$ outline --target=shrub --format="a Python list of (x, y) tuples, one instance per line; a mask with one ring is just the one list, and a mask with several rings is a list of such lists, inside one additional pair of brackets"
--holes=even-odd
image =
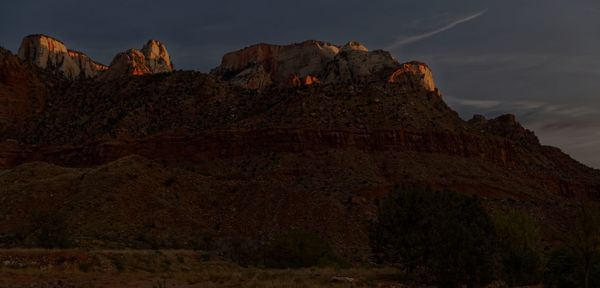
[[(545, 272), (544, 279), (545, 287), (556, 288), (585, 287), (585, 281), (586, 269), (576, 251), (568, 246), (563, 246), (554, 250), (550, 253)], [(595, 257), (592, 262), (588, 277), (588, 287), (600, 287), (600, 257)]]
[(51, 249), (59, 248), (63, 249), (65, 248), (69, 248), (73, 246), (70, 236), (67, 231), (65, 221), (62, 217), (53, 215), (41, 218), (37, 221), (40, 223), (37, 230), (34, 234), (34, 244), (38, 247), (46, 248)]
[(541, 277), (543, 264), (543, 254), (541, 242), (540, 229), (534, 219), (527, 215), (515, 210), (499, 212), (493, 214), (498, 240), (498, 249), (503, 279), (510, 286), (522, 286), (539, 283)]
[(577, 280), (582, 278), (577, 274), (581, 274), (576, 256), (571, 249), (565, 247), (561, 247), (556, 249), (550, 254), (546, 268), (544, 280), (546, 287), (564, 288), (569, 287), (582, 287), (581, 282)]
[(313, 234), (301, 231), (292, 231), (277, 238), (266, 247), (265, 252), (265, 266), (273, 268), (297, 268), (318, 266), (322, 267), (327, 266), (339, 266), (341, 263), (328, 244), (317, 236)]
[(564, 287), (600, 287), (600, 213), (596, 208), (581, 204), (576, 214), (575, 221), (571, 224), (572, 229), (565, 240), (565, 245), (557, 249), (551, 253), (546, 269), (546, 273), (544, 281), (547, 287), (555, 287), (559, 288)]
[(378, 210), (377, 219), (372, 227), (370, 238), (373, 251), (380, 262), (403, 265), (411, 274), (420, 271), (428, 275), (433, 275), (438, 285), (445, 287), (455, 287), (465, 284), (470, 286), (487, 284), (493, 280), (494, 272), (495, 230), (492, 222), (477, 198), (463, 196), (452, 192), (437, 192), (427, 189), (402, 189), (396, 188), (390, 197), (382, 202)]
[(264, 246), (259, 242), (248, 239), (238, 238), (234, 238), (228, 244), (230, 245), (225, 250), (225, 254), (227, 258), (236, 263), (244, 267), (253, 266), (265, 266), (265, 251)]
[(583, 287), (587, 288), (592, 287), (599, 287), (591, 285), (594, 266), (598, 264), (594, 262), (600, 257), (600, 210), (596, 207), (581, 203), (578, 208), (577, 214), (571, 235), (570, 246), (577, 256), (578, 262), (582, 267), (584, 275), (583, 276)]
[(170, 176), (163, 181), (163, 185), (166, 187), (172, 187), (177, 182), (177, 178), (174, 176)]

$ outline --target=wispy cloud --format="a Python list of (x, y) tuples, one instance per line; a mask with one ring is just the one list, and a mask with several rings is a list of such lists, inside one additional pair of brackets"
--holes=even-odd
[(501, 103), (500, 101), (486, 100), (473, 100), (461, 99), (458, 101), (460, 105), (467, 106), (484, 109), (490, 109), (496, 107), (497, 107), (502, 104)]
[(511, 101), (488, 100), (470, 99), (465, 99), (446, 96), (445, 98), (451, 106), (455, 105), (459, 107), (470, 107), (484, 110), (481, 112), (496, 112), (500, 111), (515, 112), (521, 114), (544, 114), (544, 116), (553, 115), (549, 119), (558, 120), (557, 117), (561, 116), (572, 119), (574, 118), (592, 116), (596, 117), (600, 116), (600, 110), (593, 108), (595, 107), (579, 106), (575, 106), (563, 104), (558, 104), (540, 101), (521, 100)]
[(394, 50), (406, 45), (410, 44), (429, 38), (433, 36), (451, 29), (457, 26), (457, 25), (471, 21), (480, 17), (486, 13), (487, 9), (481, 11), (463, 18), (454, 21), (449, 23), (442, 27), (426, 33), (411, 36), (407, 37), (403, 37), (398, 39), (387, 47), (386, 46), (386, 50)]

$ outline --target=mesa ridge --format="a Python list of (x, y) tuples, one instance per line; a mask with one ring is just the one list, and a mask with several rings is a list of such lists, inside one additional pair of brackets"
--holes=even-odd
[(220, 65), (208, 73), (175, 70), (165, 45), (152, 39), (141, 50), (131, 49), (116, 56), (108, 68), (66, 47), (64, 43), (45, 35), (27, 36), (17, 55), (0, 48), (0, 200), (0, 235), (13, 235), (0, 241), (0, 247), (17, 247), (30, 244), (37, 215), (55, 214), (66, 219), (65, 228), (81, 248), (191, 248), (204, 236), (227, 244), (237, 241), (267, 241), (287, 230), (300, 229), (316, 233), (329, 242), (339, 254), (353, 261), (369, 261), (368, 226), (375, 214), (378, 202), (396, 186), (406, 187), (423, 186), (479, 196), (489, 211), (510, 207), (527, 212), (543, 224), (545, 240), (552, 242), (566, 229), (575, 204), (583, 199), (592, 202), (600, 200), (600, 171), (583, 165), (556, 148), (542, 145), (534, 133), (522, 126), (513, 114), (490, 119), (478, 115), (466, 122), (446, 104), (429, 68), (425, 63), (397, 61), (388, 51), (370, 50), (356, 41), (341, 46), (313, 40), (287, 45), (257, 44), (225, 55)]

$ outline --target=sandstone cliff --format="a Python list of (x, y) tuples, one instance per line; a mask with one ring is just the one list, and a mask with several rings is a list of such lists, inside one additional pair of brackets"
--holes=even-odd
[(370, 52), (363, 44), (353, 41), (348, 43), (341, 47), (324, 42), (310, 40), (298, 44), (284, 45), (258, 44), (225, 55), (220, 66), (213, 69), (212, 73), (236, 85), (253, 89), (261, 89), (273, 86), (293, 87), (303, 85), (307, 86), (319, 83), (356, 83), (385, 82), (396, 83), (398, 78), (408, 74), (416, 75), (422, 79), (421, 84), (429, 91), (436, 91), (431, 71), (425, 64), (413, 62), (401, 64), (388, 52), (380, 50)]
[(173, 72), (173, 66), (169, 55), (165, 45), (160, 42), (156, 40), (149, 40), (146, 44), (141, 50), (146, 60), (147, 65), (152, 73)]
[(6, 135), (11, 134), (17, 134), (23, 131), (25, 125), (27, 121), (33, 119), (44, 111), (47, 96), (59, 81), (57, 77), (53, 77), (45, 72), (45, 71), (23, 63), (18, 57), (7, 50), (0, 47), (0, 141), (5, 139)]
[(388, 83), (396, 83), (406, 81), (406, 77), (409, 75), (413, 76), (416, 75), (419, 79), (419, 83), (428, 91), (437, 91), (437, 89), (433, 77), (432, 72), (426, 64), (414, 61), (408, 63), (404, 63), (391, 74), (388, 79)]
[(141, 50), (135, 49), (130, 49), (115, 56), (107, 71), (100, 75), (99, 80), (113, 80), (128, 75), (139, 75), (172, 72), (173, 68), (170, 58), (165, 45), (156, 40), (149, 40)]
[(280, 84), (287, 85), (296, 76), (303, 79), (307, 76), (321, 74), (323, 67), (339, 53), (339, 47), (325, 42), (317, 41), (306, 41), (301, 43), (289, 45), (280, 45), (260, 44), (245, 48), (236, 52), (229, 53), (224, 56), (221, 65), (213, 70), (213, 73), (218, 75), (234, 84), (247, 88), (258, 89), (264, 88), (276, 84)]
[(97, 76), (102, 71), (106, 70), (107, 67), (93, 60), (86, 55), (80, 52), (68, 49), (64, 43), (54, 38), (44, 35), (37, 34), (35, 35), (30, 35), (24, 38), (18, 52), (18, 56), (24, 61), (40, 68), (45, 69), (57, 74), (61, 74), (70, 79), (89, 78)]
[[(220, 242), (234, 236), (262, 241), (294, 228), (318, 233), (344, 255), (365, 259), (368, 255), (368, 226), (377, 209), (377, 202), (395, 186), (426, 186), (480, 196), (488, 208), (507, 207), (532, 213), (552, 233), (562, 233), (561, 226), (576, 202), (600, 200), (600, 171), (582, 165), (557, 149), (541, 145), (533, 133), (523, 128), (512, 114), (490, 119), (479, 116), (467, 123), (439, 97), (428, 66), (417, 62), (400, 64), (384, 51), (370, 51), (356, 42), (340, 47), (315, 40), (289, 46), (256, 45), (225, 56), (224, 63), (210, 75), (188, 70), (125, 78), (129, 74), (145, 74), (171, 70), (170, 60), (162, 44), (149, 42), (143, 50), (129, 50), (116, 58), (112, 66), (113, 81), (69, 81), (23, 62), (0, 48), (0, 118), (7, 123), (23, 123), (7, 132), (0, 131), (0, 215), (0, 234), (24, 239), (36, 232), (36, 216), (54, 212), (66, 219), (65, 228), (80, 247), (102, 248), (113, 247), (149, 248), (148, 243), (163, 243), (163, 247), (188, 248), (204, 234)], [(22, 247), (24, 243), (0, 241), (0, 246)], [(131, 239), (148, 239), (146, 243)]]

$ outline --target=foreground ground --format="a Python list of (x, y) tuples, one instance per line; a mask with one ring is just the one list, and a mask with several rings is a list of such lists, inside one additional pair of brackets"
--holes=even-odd
[(214, 260), (214, 256), (200, 252), (185, 250), (104, 250), (100, 251), (64, 250), (23, 250), (12, 249), (10, 250), (0, 250), (0, 287), (38, 287), (43, 288), (80, 287), (291, 287), (409, 287), (398, 283), (399, 271), (392, 268), (358, 268), (344, 269), (322, 268), (287, 270), (246, 268), (222, 261)]

